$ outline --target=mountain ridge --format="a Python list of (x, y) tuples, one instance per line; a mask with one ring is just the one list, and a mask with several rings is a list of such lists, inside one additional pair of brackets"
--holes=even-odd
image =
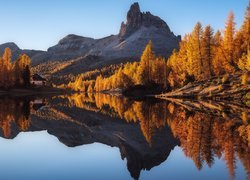
[[(92, 69), (102, 67), (113, 63), (115, 64), (123, 62), (138, 60), (140, 57), (147, 43), (151, 40), (154, 45), (154, 50), (156, 54), (167, 58), (172, 53), (173, 49), (178, 49), (181, 38), (180, 36), (175, 36), (168, 26), (166, 22), (159, 17), (153, 15), (149, 12), (141, 12), (138, 2), (131, 5), (131, 6), (127, 14), (126, 22), (122, 22), (120, 29), (119, 34), (115, 35), (111, 35), (103, 38), (97, 39), (70, 34), (61, 39), (56, 45), (49, 47), (47, 51), (26, 50), (22, 50), (16, 45), (13, 42), (10, 47), (13, 52), (13, 58), (17, 58), (21, 53), (27, 53), (31, 58), (34, 66), (52, 61), (68, 61), (74, 59), (79, 59), (80, 62), (74, 61), (74, 68), (69, 69), (66, 68), (65, 72), (70, 72), (74, 73), (74, 71), (85, 72)], [(85, 59), (88, 61), (89, 57), (98, 57), (98, 61), (92, 60), (90, 64), (88, 63), (88, 67), (83, 67)], [(7, 47), (8, 43), (0, 45), (0, 53), (2, 53), (5, 47)]]

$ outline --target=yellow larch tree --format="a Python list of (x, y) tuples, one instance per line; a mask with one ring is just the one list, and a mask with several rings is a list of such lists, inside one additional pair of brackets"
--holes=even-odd
[(149, 41), (149, 42), (146, 47), (141, 57), (141, 59), (139, 68), (138, 77), (139, 75), (139, 80), (140, 84), (147, 85), (151, 82), (151, 67), (152, 61), (156, 60), (155, 59), (155, 55), (153, 51), (152, 42), (153, 41)]

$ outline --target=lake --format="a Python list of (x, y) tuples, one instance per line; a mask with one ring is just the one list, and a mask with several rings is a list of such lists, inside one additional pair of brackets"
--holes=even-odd
[(150, 98), (146, 99), (131, 99), (119, 96), (113, 96), (105, 94), (73, 94), (69, 95), (57, 95), (49, 97), (0, 97), (0, 179), (34, 179), (38, 180), (77, 179), (140, 179), (144, 180), (167, 179), (250, 179), (250, 116), (249, 103), (227, 102), (197, 101), (175, 99), (162, 100)]

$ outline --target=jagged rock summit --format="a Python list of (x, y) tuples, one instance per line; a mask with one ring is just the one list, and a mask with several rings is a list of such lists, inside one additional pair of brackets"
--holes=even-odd
[[(53, 61), (69, 61), (74, 60), (72, 64), (67, 64), (64, 68), (59, 70), (64, 74), (73, 73), (75, 74), (102, 67), (107, 65), (130, 61), (139, 60), (142, 53), (145, 47), (150, 40), (152, 41), (155, 53), (161, 56), (167, 57), (172, 53), (173, 49), (178, 48), (181, 37), (173, 34), (165, 21), (158, 17), (153, 15), (149, 12), (141, 12), (140, 8), (138, 3), (133, 3), (127, 14), (126, 22), (121, 24), (120, 32), (116, 35), (113, 35), (99, 39), (95, 39), (71, 34), (60, 40), (57, 45), (49, 48), (47, 52), (24, 50), (32, 55), (32, 61), (33, 65), (37, 65), (47, 63)], [(18, 49), (17, 53), (24, 52), (19, 50)]]
[(167, 24), (160, 18), (151, 14), (150, 12), (142, 13), (140, 10), (139, 4), (138, 3), (134, 3), (131, 7), (127, 14), (127, 19), (126, 23), (122, 22), (119, 35), (121, 37), (127, 37), (136, 31), (143, 26), (146, 27), (154, 26), (154, 27), (163, 29), (167, 32), (171, 33), (171, 32)]

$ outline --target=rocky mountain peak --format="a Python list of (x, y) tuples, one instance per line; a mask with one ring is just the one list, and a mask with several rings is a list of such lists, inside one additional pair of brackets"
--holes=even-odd
[[(141, 55), (147, 44), (150, 40), (153, 42), (154, 51), (156, 55), (160, 56), (167, 57), (172, 53), (173, 49), (178, 49), (179, 45), (180, 37), (171, 32), (167, 24), (160, 18), (151, 14), (150, 12), (141, 12), (138, 2), (131, 5), (127, 15), (126, 21), (122, 23), (119, 35), (113, 35), (99, 39), (97, 39), (70, 34), (61, 39), (57, 44), (51, 47), (46, 51), (23, 50), (18, 48), (15, 44), (11, 43), (0, 45), (0, 54), (3, 53), (5, 47), (10, 47), (13, 55), (13, 60), (16, 60), (20, 54), (24, 53), (30, 56), (33, 65), (38, 65), (43, 64), (47, 69), (47, 63), (51, 61), (59, 62), (60, 61), (65, 62), (70, 60), (74, 60), (74, 63), (66, 63), (65, 67), (53, 73), (54, 74), (67, 74), (71, 73), (75, 74), (98, 68), (112, 64), (117, 64), (126, 62), (129, 60), (139, 60)], [(58, 69), (56, 62), (53, 68)]]
[(154, 26), (154, 27), (163, 29), (167, 31), (168, 32), (170, 32), (170, 30), (167, 24), (160, 18), (151, 14), (150, 12), (144, 12), (146, 13), (140, 11), (140, 7), (138, 3), (135, 3), (131, 5), (130, 9), (127, 14), (127, 18), (126, 23), (122, 22), (120, 30), (119, 37), (125, 38), (129, 36), (136, 31), (142, 27), (142, 26), (147, 27)]
[(139, 26), (141, 23), (142, 16), (139, 5), (138, 3), (133, 3), (135, 4), (131, 5), (130, 9), (127, 14), (127, 24), (133, 26)]

